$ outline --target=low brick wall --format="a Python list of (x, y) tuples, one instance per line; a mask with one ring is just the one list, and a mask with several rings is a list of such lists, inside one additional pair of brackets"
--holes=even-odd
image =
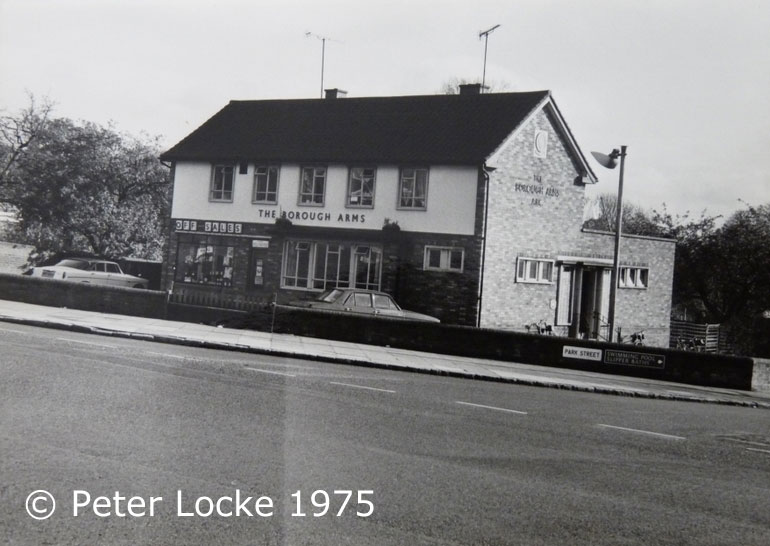
[(166, 292), (85, 284), (20, 275), (0, 274), (0, 299), (49, 306), (144, 317), (166, 319)]
[(595, 342), (556, 336), (531, 335), (517, 332), (428, 323), (420, 323), (359, 317), (342, 314), (277, 306), (274, 324), (274, 332), (337, 340), (462, 356), (509, 361), (677, 382), (696, 385), (747, 390), (752, 390), (753, 359), (749, 358), (680, 351), (660, 348)]
[(756, 391), (770, 392), (770, 359), (758, 358), (754, 358), (754, 365), (752, 381), (752, 389)]
[(211, 324), (226, 320), (228, 326), (375, 345), (396, 347), (411, 350), (524, 363), (678, 382), (689, 384), (733, 389), (770, 391), (770, 360), (680, 351), (668, 349), (586, 341), (556, 336), (531, 335), (518, 332), (439, 324), (369, 318), (279, 305), (250, 313), (169, 303), (165, 292), (80, 284), (18, 275), (0, 274), (0, 299), (57, 307)]

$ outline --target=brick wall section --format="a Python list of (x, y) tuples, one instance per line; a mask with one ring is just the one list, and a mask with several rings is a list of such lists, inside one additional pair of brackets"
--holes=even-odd
[[(617, 288), (616, 311), (616, 327), (621, 328), (622, 334), (627, 335), (636, 331), (645, 330), (645, 344), (663, 347), (669, 347), (671, 306), (675, 252), (675, 240), (662, 239), (634, 236), (622, 236), (620, 248), (620, 265), (636, 265), (649, 268), (648, 288), (644, 289)], [(612, 256), (614, 245), (614, 235), (610, 233), (584, 231), (580, 246), (585, 252)]]
[[(400, 250), (398, 281), (396, 288), (391, 292), (402, 307), (437, 317), (445, 323), (475, 326), (481, 251), (480, 241), (478, 237), (470, 236), (453, 236), (410, 233), (405, 235)], [(459, 247), (464, 249), (464, 265), (463, 272), (423, 270), (425, 246)], [(389, 285), (383, 284), (383, 289), (390, 292)]]
[[(559, 133), (553, 120), (546, 112), (540, 110), (500, 152), (491, 175), (486, 255), (481, 320), (482, 327), (522, 330), (524, 324), (543, 319), (553, 322), (550, 301), (556, 297), (556, 285), (515, 284), (515, 268), (517, 256), (553, 258), (556, 249), (576, 247), (580, 236), (585, 197), (583, 186), (574, 182), (580, 173), (573, 161), (563, 138)], [(549, 134), (547, 159), (533, 157), (534, 132), (539, 129), (547, 130)], [(558, 196), (516, 191), (517, 184), (558, 191)], [(532, 199), (540, 199), (539, 204), (533, 204)]]
[[(517, 257), (553, 259), (568, 254), (599, 257), (612, 260), (614, 237), (610, 234), (581, 232), (586, 188), (576, 181), (581, 173), (551, 115), (545, 110), (536, 114), (497, 155), (490, 183), (489, 214), (481, 321), (482, 327), (524, 331), (524, 325), (543, 319), (550, 324), (555, 324), (556, 311), (553, 306), (557, 297), (557, 283), (547, 284), (516, 283), (516, 266)], [(668, 335), (674, 253), (673, 241), (623, 236), (621, 247), (621, 264), (631, 262), (649, 266), (649, 286), (647, 290), (618, 289), (616, 323), (625, 333), (645, 329), (646, 344), (668, 346)], [(536, 130), (546, 130), (549, 134), (547, 159), (534, 158), (533, 145)]]
[(166, 318), (166, 292), (83, 284), (19, 275), (0, 274), (0, 297), (3, 299), (53, 307), (65, 307), (75, 309), (153, 318)]

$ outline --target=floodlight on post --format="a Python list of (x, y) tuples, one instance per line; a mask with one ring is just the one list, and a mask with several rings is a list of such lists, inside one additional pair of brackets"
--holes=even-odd
[(618, 164), (618, 157), (620, 160), (620, 166), (616, 210), (614, 241), (613, 266), (611, 277), (608, 317), (609, 341), (613, 341), (614, 335), (616, 307), (616, 298), (619, 279), (619, 266), (620, 244), (622, 225), (622, 206), (623, 188), (624, 168), (627, 146), (623, 145), (619, 150), (614, 148), (609, 155), (597, 152), (590, 152), (599, 164), (608, 169), (614, 169)]

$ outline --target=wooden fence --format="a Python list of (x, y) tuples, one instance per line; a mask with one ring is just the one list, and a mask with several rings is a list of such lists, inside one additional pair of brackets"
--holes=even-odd
[(682, 348), (688, 350), (695, 350), (708, 353), (715, 353), (726, 352), (720, 349), (720, 324), (703, 324), (681, 321), (672, 320), (670, 324), (670, 335), (669, 348)]

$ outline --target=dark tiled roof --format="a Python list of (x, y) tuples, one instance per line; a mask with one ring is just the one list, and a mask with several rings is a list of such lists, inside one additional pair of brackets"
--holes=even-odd
[(472, 95), (444, 95), (356, 98), (245, 101), (232, 101), (200, 127), (164, 154), (163, 160), (251, 160), (305, 162), (371, 162), (477, 164), (487, 158), (536, 106), (549, 96), (549, 91)]

